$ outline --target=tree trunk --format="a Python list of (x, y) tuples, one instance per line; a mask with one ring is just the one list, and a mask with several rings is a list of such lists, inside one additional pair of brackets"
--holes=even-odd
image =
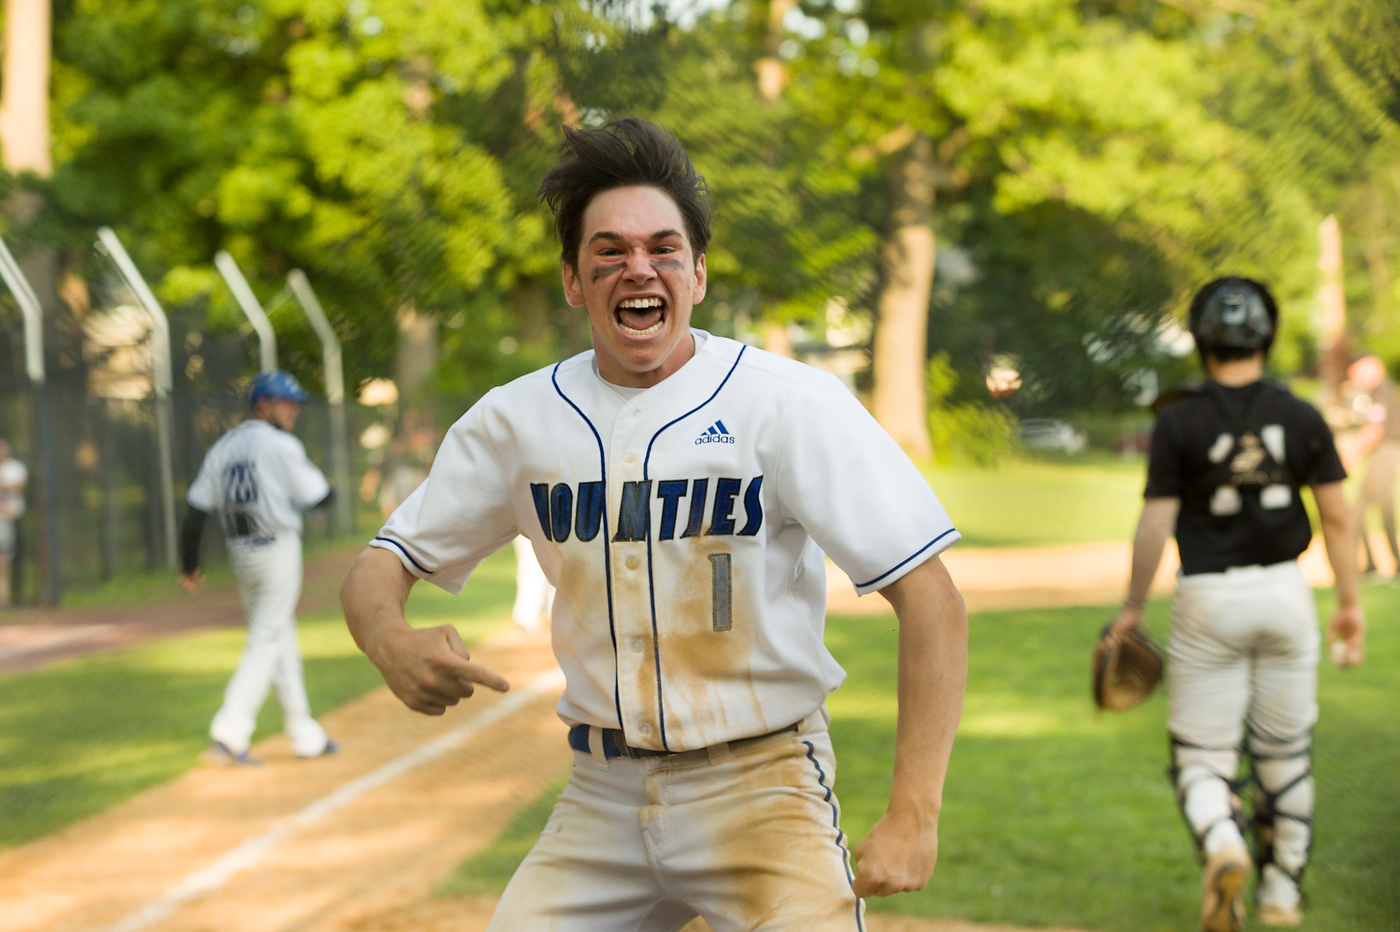
[(759, 93), (762, 99), (768, 102), (776, 101), (781, 94), (787, 82), (788, 71), (780, 56), (779, 50), (784, 34), (783, 20), (788, 10), (793, 7), (795, 0), (770, 0), (769, 9), (769, 18), (765, 48), (765, 55), (755, 63), (755, 68)]
[(49, 0), (5, 0), (5, 25), (3, 75), (0, 87), (0, 145), (5, 169), (13, 174), (29, 171), (44, 177), (52, 175), (49, 121), (49, 80), (51, 37), (51, 12)]
[(430, 379), (438, 359), (439, 335), (437, 316), (420, 313), (410, 301), (401, 307), (397, 315), (398, 342), (395, 355), (395, 380), (399, 394), (399, 404), (402, 411), (419, 407), (420, 398)]
[(880, 253), (881, 287), (878, 299), (873, 358), (874, 385), (872, 403), (874, 416), (899, 444), (914, 456), (929, 456), (932, 452), (927, 421), (925, 382), (928, 306), (935, 264), (935, 242), (931, 223), (935, 186), (932, 146), (928, 137), (920, 134), (903, 150), (892, 174), (890, 228)]

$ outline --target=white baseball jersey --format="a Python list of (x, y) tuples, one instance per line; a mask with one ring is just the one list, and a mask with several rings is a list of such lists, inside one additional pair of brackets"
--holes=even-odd
[(329, 485), (323, 474), (308, 458), (301, 440), (261, 419), (250, 419), (227, 432), (209, 450), (187, 496), (188, 504), (202, 511), (218, 514), (227, 539), (260, 542), (275, 538), (281, 532), (301, 533), (302, 512), (320, 502), (329, 493)]
[(823, 549), (865, 593), (888, 585), (959, 539), (941, 503), (904, 453), (834, 376), (742, 344), (696, 331), (697, 353), (678, 372), (645, 391), (618, 390), (600, 378), (590, 351), (489, 392), (454, 425), (440, 447), (428, 479), (393, 513), (372, 544), (395, 552), (409, 571), (455, 594), (481, 560), (521, 532), (530, 539), (550, 582), (558, 588), (552, 614), (553, 646), (568, 683), (558, 711), (565, 722), (624, 729), (629, 745), (679, 752), (766, 733), (799, 721), (818, 708), (845, 675), (823, 644), (826, 593)]

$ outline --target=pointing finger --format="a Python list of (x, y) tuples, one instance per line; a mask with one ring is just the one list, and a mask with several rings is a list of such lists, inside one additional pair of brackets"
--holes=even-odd
[(510, 684), (503, 677), (484, 667), (466, 660), (462, 660), (456, 669), (458, 679), (474, 684), (479, 684), (495, 691), (502, 693), (509, 692)]

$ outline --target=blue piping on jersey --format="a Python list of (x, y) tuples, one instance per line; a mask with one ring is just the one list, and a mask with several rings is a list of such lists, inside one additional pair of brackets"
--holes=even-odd
[(948, 535), (955, 532), (956, 528), (949, 528), (922, 547), (913, 554), (890, 569), (867, 582), (855, 584), (857, 589), (869, 586), (885, 578), (916, 558), (930, 547)]
[(402, 544), (395, 540), (382, 536), (376, 536), (372, 540), (381, 541), (391, 544), (399, 550), (418, 570), (427, 575), (434, 575), (434, 571), (428, 570), (419, 563), (406, 549)]
[[(832, 789), (826, 785), (824, 772), (814, 753), (814, 746), (809, 741), (800, 742), (807, 748), (807, 757), (817, 771), (819, 784), (825, 792), (824, 800), (830, 805), (833, 813), (833, 826), (837, 831), (836, 843), (842, 854), (842, 861), (849, 883), (853, 884), (854, 878), (850, 870), (849, 854), (843, 842), (845, 837), (839, 826), (839, 812), (836, 804), (832, 799)], [(864, 932), (863, 920), (861, 914), (861, 901), (857, 898), (856, 912), (857, 932)]]
[[(649, 501), (646, 534), (648, 577), (654, 660), (656, 672), (659, 727), (663, 748), (669, 751), (666, 735), (662, 675), (659, 653), (659, 637), (655, 603), (651, 526), (649, 518)], [(649, 481), (649, 459), (656, 440), (666, 429), (695, 413), (715, 399), (737, 367), (747, 347), (743, 346), (730, 369), (713, 393), (703, 402), (659, 428), (649, 442), (644, 460), (643, 479)]]
[(615, 673), (614, 698), (619, 728), (624, 734), (626, 730), (620, 703), (620, 693), (618, 681), (620, 677), (614, 619), (614, 612), (611, 582), (610, 535), (608, 524), (605, 453), (599, 432), (584, 412), (570, 399), (564, 394), (557, 380), (557, 375), (562, 362), (556, 364), (551, 373), (551, 381), (557, 393), (584, 421), (593, 433), (599, 449), (603, 499), (602, 518), (602, 533), (605, 557), (605, 579), (608, 608), (610, 637), (614, 651)]

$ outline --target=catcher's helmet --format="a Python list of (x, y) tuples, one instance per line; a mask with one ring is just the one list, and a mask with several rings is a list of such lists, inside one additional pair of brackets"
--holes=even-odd
[(1275, 300), (1264, 285), (1250, 279), (1238, 277), (1224, 277), (1208, 283), (1197, 292), (1191, 304), (1189, 319), (1190, 330), (1200, 351), (1223, 350), (1268, 351), (1273, 342), (1277, 327), (1278, 309)]
[(262, 399), (268, 399), (304, 402), (310, 397), (300, 385), (294, 376), (284, 370), (274, 370), (260, 373), (250, 382), (248, 397), (250, 405), (255, 405)]

